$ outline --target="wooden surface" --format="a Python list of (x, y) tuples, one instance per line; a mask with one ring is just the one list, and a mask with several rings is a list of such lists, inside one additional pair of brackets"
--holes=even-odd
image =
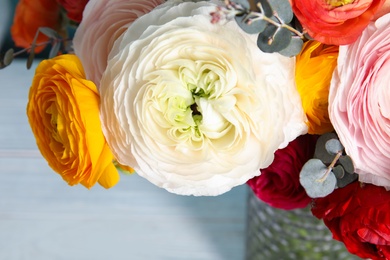
[(216, 197), (189, 197), (174, 195), (154, 186), (139, 176), (122, 176), (119, 184), (110, 190), (106, 190), (97, 186), (89, 190), (81, 186), (70, 187), (55, 173), (50, 169), (39, 153), (29, 127), (25, 113), (28, 91), (34, 70), (27, 71), (24, 66), (24, 61), (16, 61), (11, 67), (0, 71), (0, 260), (54, 260), (147, 259), (167, 259), (238, 260), (243, 259), (244, 253), (246, 210), (246, 186), (241, 186), (223, 195)]

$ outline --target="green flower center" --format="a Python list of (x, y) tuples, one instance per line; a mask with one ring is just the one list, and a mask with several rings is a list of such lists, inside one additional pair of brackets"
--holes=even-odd
[(333, 7), (338, 7), (346, 5), (351, 4), (355, 1), (353, 0), (327, 0), (327, 4)]
[(234, 97), (227, 93), (228, 90), (225, 76), (227, 69), (216, 62), (210, 62), (186, 60), (178, 60), (180, 61), (164, 64), (163, 70), (157, 70), (151, 74), (156, 85), (151, 88), (152, 107), (156, 108), (159, 113), (153, 114), (155, 121), (159, 126), (168, 131), (165, 135), (170, 137), (176, 143), (183, 144), (187, 142), (189, 147), (202, 147), (202, 143), (207, 139), (217, 139), (225, 135), (232, 126), (226, 119), (223, 114), (233, 108), (236, 101)]

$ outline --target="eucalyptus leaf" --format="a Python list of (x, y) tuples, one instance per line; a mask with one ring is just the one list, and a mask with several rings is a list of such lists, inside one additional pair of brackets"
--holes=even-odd
[(31, 44), (31, 49), (29, 55), (27, 59), (26, 65), (27, 69), (30, 69), (32, 65), (33, 61), (35, 57), (35, 48), (37, 44), (37, 40), (42, 27), (40, 27), (36, 32), (33, 40)]
[(260, 50), (267, 53), (279, 52), (287, 47), (291, 41), (292, 36), (290, 31), (288, 29), (280, 27), (279, 28), (271, 24), (268, 24), (264, 31), (260, 33), (257, 40), (257, 44)]
[(255, 0), (256, 6), (260, 6), (260, 10), (263, 15), (270, 18), (274, 16), (274, 13), (270, 4), (268, 1), (269, 0)]
[(334, 155), (328, 153), (325, 147), (326, 142), (331, 139), (337, 139), (337, 135), (335, 133), (331, 132), (332, 133), (326, 133), (320, 136), (317, 141), (314, 156), (314, 158), (316, 158), (320, 159), (323, 163), (328, 164), (329, 164), (333, 161), (334, 157)]
[(40, 32), (50, 38), (59, 38), (58, 33), (54, 30), (48, 27), (39, 27), (39, 32)]
[(333, 168), (332, 170), (336, 178), (339, 179), (343, 178), (345, 176), (345, 172), (343, 167), (340, 165), (338, 165), (334, 167)]
[(342, 165), (345, 171), (350, 174), (353, 174), (355, 170), (353, 163), (353, 162), (350, 156), (346, 155), (340, 157), (338, 162)]
[(301, 52), (303, 45), (303, 41), (301, 38), (297, 37), (292, 37), (290, 44), (284, 49), (278, 52), (283, 56), (292, 57), (297, 55)]
[(305, 33), (304, 36), (307, 40), (314, 40), (314, 38), (307, 33)]
[(291, 22), (290, 23), (292, 26), (293, 27), (297, 30), (301, 32), (303, 32), (303, 28), (299, 20), (294, 16), (293, 17), (293, 18)]
[(345, 173), (345, 174), (342, 179), (337, 179), (337, 186), (338, 188), (342, 188), (353, 182), (355, 182), (358, 178), (358, 174), (354, 173), (353, 174)]
[(248, 0), (233, 0), (235, 1), (231, 1), (233, 2), (240, 5), (244, 8), (249, 10), (250, 8), (250, 4)]
[(273, 11), (274, 11), (274, 15), (276, 14), (279, 18), (280, 20), (284, 22), (284, 24), (287, 24), (291, 22), (293, 18), (293, 13), (291, 5), (289, 1), (290, 0), (269, 0), (270, 5)]
[(329, 139), (325, 144), (325, 148), (327, 151), (329, 153), (334, 155), (344, 150), (344, 148), (341, 143), (338, 139)]
[(248, 23), (246, 20), (245, 15), (244, 17), (240, 16), (235, 16), (236, 23), (239, 25), (242, 30), (249, 34), (257, 34), (262, 32), (266, 27), (268, 23), (264, 20), (260, 19), (257, 19), (253, 21), (249, 24)]
[(3, 62), (4, 65), (7, 66), (11, 64), (14, 58), (14, 49), (10, 48), (11, 49), (8, 49), (4, 55)]
[(29, 55), (27, 59), (27, 63), (26, 64), (27, 69), (30, 69), (32, 65), (33, 61), (35, 57), (35, 45), (33, 45)]
[(49, 55), (50, 56), (47, 58), (52, 58), (56, 56), (57, 56), (58, 53), (61, 46), (61, 43), (59, 42), (55, 42), (51, 48)]
[(336, 187), (336, 178), (333, 172), (331, 171), (326, 175), (327, 170), (327, 166), (318, 159), (310, 159), (302, 168), (300, 175), (300, 183), (305, 189), (309, 197), (314, 198), (324, 197), (333, 192)]
[(67, 53), (74, 53), (74, 51), (73, 44), (70, 44), (69, 41), (66, 41), (62, 42), (62, 47), (64, 52)]

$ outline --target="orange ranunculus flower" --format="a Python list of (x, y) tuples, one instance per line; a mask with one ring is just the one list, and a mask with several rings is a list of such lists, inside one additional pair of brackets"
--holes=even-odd
[(303, 27), (312, 38), (323, 43), (333, 45), (343, 45), (350, 44), (356, 40), (367, 26), (370, 21), (386, 0), (290, 0), (294, 13), (302, 25)]
[(88, 188), (92, 187), (97, 182), (105, 188), (113, 187), (119, 181), (119, 175), (113, 163), (113, 156), (107, 144), (102, 131), (99, 113), (99, 95), (93, 82), (85, 79), (85, 74), (80, 61), (75, 55), (68, 54), (42, 61), (37, 67), (30, 91), (27, 112), (29, 122), (36, 139), (38, 147), (50, 166), (70, 185), (81, 184)]
[(328, 113), (328, 99), (330, 83), (333, 71), (337, 63), (338, 51), (338, 46), (329, 46), (316, 41), (307, 41), (304, 45), (300, 54), (296, 58), (296, 80), (297, 88), (302, 100), (303, 107), (308, 119), (308, 134), (321, 134), (332, 131), (333, 127), (330, 121)]
[[(39, 27), (49, 27), (55, 30), (59, 31), (61, 26), (60, 5), (55, 0), (20, 0), (15, 11), (13, 23), (11, 29), (11, 36), (16, 46), (24, 48), (30, 47), (32, 42)], [(47, 41), (48, 37), (40, 33), (36, 43), (41, 43)], [(42, 51), (46, 46), (39, 46), (35, 48), (35, 52), (38, 53)]]

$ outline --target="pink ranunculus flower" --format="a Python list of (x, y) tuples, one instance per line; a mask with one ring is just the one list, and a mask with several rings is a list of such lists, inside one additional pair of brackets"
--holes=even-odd
[(80, 59), (84, 67), (87, 79), (92, 81), (99, 87), (101, 76), (107, 65), (107, 58), (116, 39), (139, 17), (149, 12), (157, 6), (165, 2), (164, 0), (90, 0), (86, 6), (83, 14), (83, 18), (79, 26), (76, 31), (73, 41), (75, 53)]
[(390, 187), (390, 94), (389, 90), (390, 74), (390, 14), (386, 14), (377, 20), (371, 23), (356, 42), (350, 45), (340, 47), (340, 52), (336, 69), (331, 83), (329, 101), (329, 112), (331, 121), (342, 143), (345, 147), (346, 153), (352, 157), (360, 181)]

